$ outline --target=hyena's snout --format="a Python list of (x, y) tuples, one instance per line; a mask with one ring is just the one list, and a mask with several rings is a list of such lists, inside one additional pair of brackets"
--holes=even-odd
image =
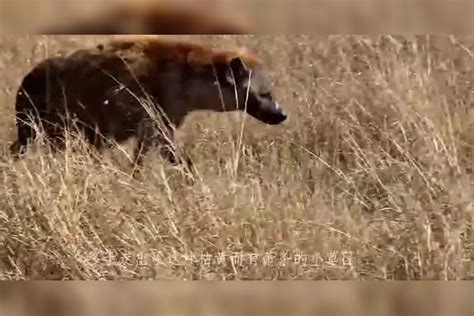
[(276, 125), (281, 123), (285, 121), (288, 117), (288, 116), (278, 102), (268, 101), (261, 102), (260, 100), (255, 108), (248, 108), (248, 113), (264, 123), (271, 125)]
[(278, 102), (275, 102), (273, 106), (271, 122), (270, 124), (279, 124), (283, 122), (287, 119), (288, 115), (286, 114), (281, 106)]

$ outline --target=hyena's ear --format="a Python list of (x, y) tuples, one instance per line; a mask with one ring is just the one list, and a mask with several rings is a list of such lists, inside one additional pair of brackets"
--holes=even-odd
[(226, 73), (226, 79), (230, 84), (235, 85), (236, 82), (239, 83), (248, 78), (249, 74), (249, 69), (242, 60), (241, 58), (237, 57), (236, 57), (231, 60), (229, 64), (230, 68)]

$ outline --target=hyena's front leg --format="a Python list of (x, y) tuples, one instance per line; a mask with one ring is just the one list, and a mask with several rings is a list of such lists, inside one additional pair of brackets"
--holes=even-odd
[(138, 139), (138, 145), (135, 151), (134, 160), (134, 167), (142, 167), (144, 156), (153, 148), (157, 148), (160, 155), (172, 164), (185, 164), (188, 168), (192, 168), (192, 163), (190, 158), (185, 154), (183, 158), (177, 151), (174, 140), (174, 133), (172, 128), (167, 126), (163, 128), (156, 128), (155, 124), (147, 123), (141, 129)]

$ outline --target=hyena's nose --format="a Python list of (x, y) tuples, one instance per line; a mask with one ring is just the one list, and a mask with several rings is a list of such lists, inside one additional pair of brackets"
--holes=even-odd
[(275, 108), (277, 112), (278, 113), (286, 118), (287, 118), (287, 114), (286, 114), (281, 106), (277, 101), (275, 104)]
[(288, 116), (283, 110), (279, 103), (275, 103), (274, 112), (271, 124), (279, 124), (286, 120)]

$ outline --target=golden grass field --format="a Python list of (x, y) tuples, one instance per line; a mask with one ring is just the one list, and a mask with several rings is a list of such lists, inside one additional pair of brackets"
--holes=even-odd
[[(142, 180), (133, 179), (124, 153), (104, 154), (99, 163), (80, 142), (72, 139), (65, 153), (52, 154), (43, 146), (31, 150), (23, 160), (13, 162), (5, 149), (0, 167), (0, 246), (0, 279), (204, 279), (209, 280), (288, 279), (349, 280), (436, 279), (445, 280), (474, 279), (472, 221), (474, 206), (474, 106), (473, 65), (474, 37), (426, 36), (269, 36), (203, 36), (195, 40), (210, 41), (214, 45), (247, 45), (261, 56), (271, 71), (277, 97), (290, 116), (283, 125), (269, 127), (245, 115), (225, 113), (198, 113), (189, 117), (179, 136), (189, 152), (199, 173), (192, 185), (184, 180), (182, 169), (171, 166), (152, 154), (148, 156)], [(0, 139), (5, 148), (15, 137), (13, 110), (16, 90), (22, 78), (33, 65), (45, 57), (93, 44), (104, 38), (99, 36), (1, 36), (0, 41)]]

